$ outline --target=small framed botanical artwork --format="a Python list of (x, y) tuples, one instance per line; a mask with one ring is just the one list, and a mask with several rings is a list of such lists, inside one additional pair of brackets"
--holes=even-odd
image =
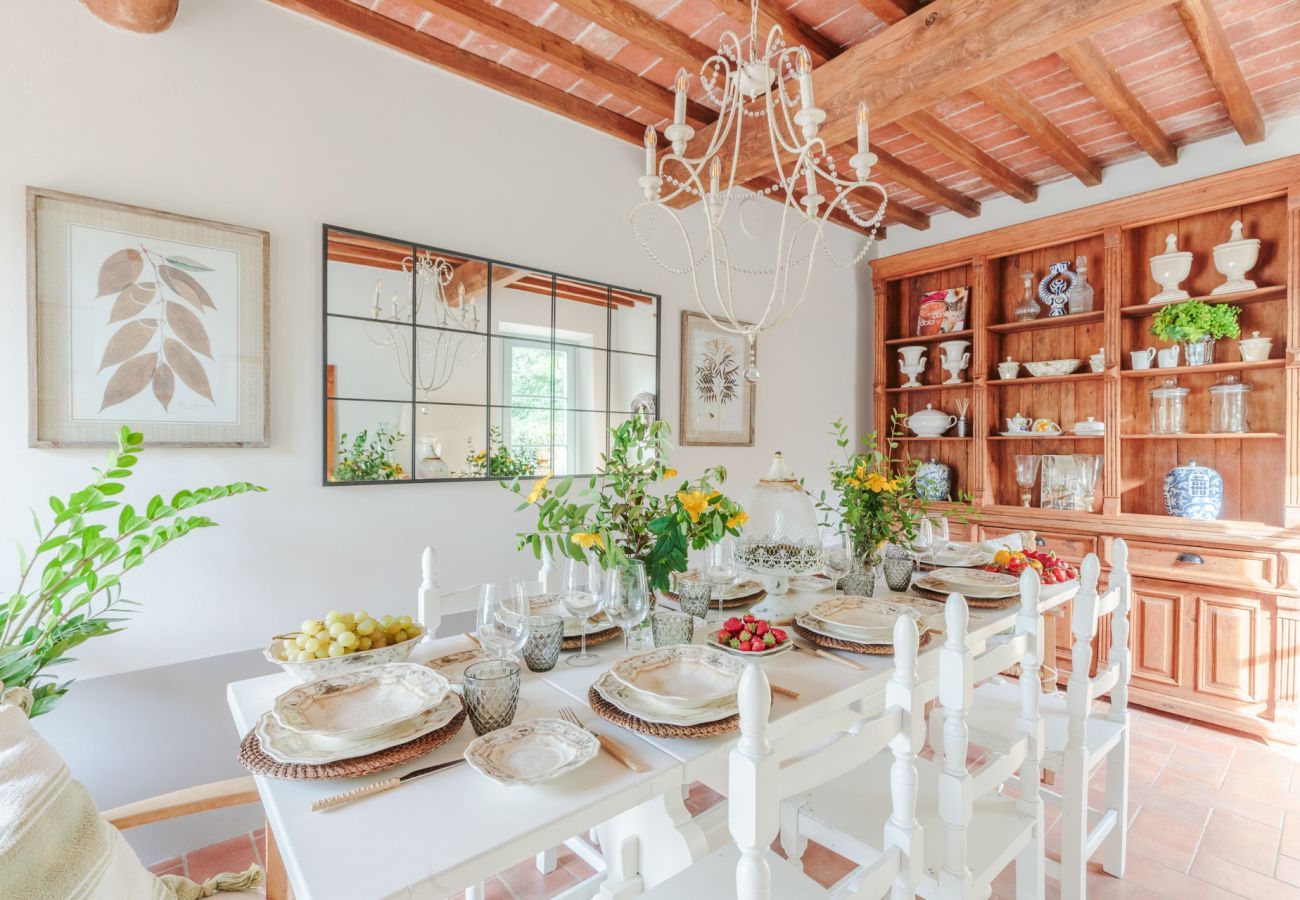
[(744, 379), (748, 349), (745, 337), (717, 327), (705, 314), (683, 310), (681, 322), (681, 394), (679, 440), (682, 445), (737, 446), (754, 446), (755, 385)]
[(117, 428), (126, 423), (145, 433), (150, 445), (217, 447), (266, 447), (269, 440), (269, 234), (262, 231), (41, 189), (28, 188), (29, 444), (40, 447), (112, 445)]
[(952, 333), (964, 330), (966, 326), (969, 290), (967, 286), (929, 292), (923, 295), (918, 302), (917, 325), (916, 335), (921, 336)]

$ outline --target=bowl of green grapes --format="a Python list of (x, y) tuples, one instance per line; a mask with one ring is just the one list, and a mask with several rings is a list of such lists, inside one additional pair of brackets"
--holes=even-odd
[(422, 627), (409, 616), (371, 616), (367, 611), (345, 612), (334, 610), (319, 619), (310, 618), (304, 621), (298, 631), (276, 637), (265, 647), (264, 656), (304, 683), (370, 666), (407, 660), (414, 646), (425, 636)]

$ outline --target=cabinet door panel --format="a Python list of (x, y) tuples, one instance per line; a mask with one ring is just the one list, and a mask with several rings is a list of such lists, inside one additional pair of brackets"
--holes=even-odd
[(1170, 544), (1160, 544), (1134, 540), (1128, 542), (1130, 557), (1130, 569), (1134, 575), (1172, 579), (1193, 584), (1210, 584), (1236, 588), (1269, 588), (1277, 585), (1278, 559), (1275, 553), (1241, 551), (1221, 549), (1210, 550), (1202, 547), (1191, 548)]
[(1182, 623), (1188, 613), (1186, 598), (1181, 592), (1140, 580), (1135, 580), (1130, 620), (1131, 655), (1133, 678), (1153, 684), (1178, 687), (1181, 683), (1185, 650)]
[(1238, 703), (1257, 704), (1265, 701), (1268, 693), (1267, 665), (1269, 641), (1266, 614), (1258, 600), (1252, 597), (1240, 598), (1202, 594), (1196, 597), (1197, 644), (1196, 665), (1196, 690), (1205, 699), (1219, 699)]

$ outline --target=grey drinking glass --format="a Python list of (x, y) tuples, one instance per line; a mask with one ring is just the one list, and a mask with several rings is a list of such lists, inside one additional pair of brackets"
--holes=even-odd
[(655, 647), (662, 647), (681, 644), (690, 644), (693, 638), (694, 628), (694, 617), (687, 613), (668, 610), (658, 610), (652, 614), (651, 621), (652, 634)]
[(912, 557), (903, 553), (892, 554), (887, 553), (882, 561), (882, 566), (886, 582), (890, 590), (896, 592), (904, 592), (910, 587), (912, 575), (916, 564)]
[(531, 634), (521, 653), (529, 670), (535, 672), (543, 672), (550, 671), (558, 660), (563, 640), (564, 620), (562, 616), (556, 614), (544, 613), (531, 616)]
[(518, 664), (510, 660), (490, 659), (469, 666), (464, 672), (464, 696), (471, 724), (476, 734), (482, 735), (511, 724), (517, 707), (520, 688), (521, 670)]
[(707, 614), (714, 587), (710, 581), (679, 577), (677, 581), (677, 590), (679, 606), (683, 612), (698, 618), (705, 618)]

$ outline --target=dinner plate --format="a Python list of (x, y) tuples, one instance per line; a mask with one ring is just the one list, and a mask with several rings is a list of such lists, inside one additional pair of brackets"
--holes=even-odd
[(378, 735), (358, 741), (337, 741), (320, 735), (295, 732), (288, 729), (269, 711), (261, 717), (256, 727), (257, 736), (263, 752), (279, 763), (317, 765), (363, 756), (409, 742), (446, 725), (462, 709), (459, 694), (449, 691), (438, 704)]
[(453, 686), (458, 687), (463, 685), (465, 669), (477, 662), (489, 659), (489, 654), (481, 648), (472, 648), (466, 650), (444, 655), (427, 661), (426, 666), (442, 674)]
[[(849, 636), (830, 627), (822, 620), (806, 612), (796, 615), (794, 622), (803, 628), (822, 636), (836, 640), (856, 643), (876, 645), (888, 645), (893, 643), (892, 627), (887, 636), (874, 637), (870, 640), (857, 637)], [(924, 616), (916, 615), (919, 635), (923, 637), (930, 629)]]
[(400, 662), (371, 667), (298, 685), (276, 697), (272, 709), (276, 718), (291, 731), (342, 740), (359, 740), (379, 734), (435, 706), (450, 689), (449, 681), (439, 673), (419, 664)]
[(710, 647), (697, 645), (672, 645), (638, 653), (620, 660), (609, 670), (632, 690), (645, 696), (650, 703), (674, 709), (689, 709), (710, 706), (722, 701), (735, 698), (743, 666), (739, 661)]
[(999, 599), (1009, 597), (1019, 593), (1019, 579), (1013, 576), (997, 572), (989, 572), (978, 569), (966, 569), (949, 567), (926, 573), (917, 578), (914, 583), (924, 589), (944, 593), (958, 592), (966, 596), (984, 599)]
[(920, 619), (915, 612), (902, 605), (866, 597), (850, 596), (841, 596), (822, 601), (812, 606), (804, 615), (820, 622), (824, 626), (819, 632), (863, 643), (887, 643), (892, 641), (894, 625), (899, 615), (908, 615)]
[(705, 707), (675, 709), (648, 702), (647, 696), (634, 690), (610, 671), (605, 671), (596, 681), (594, 686), (598, 694), (608, 702), (628, 714), (651, 723), (681, 726), (692, 726), (718, 721), (738, 713), (738, 702), (734, 696), (725, 701)]
[(562, 720), (544, 718), (514, 724), (488, 733), (471, 742), (465, 752), (465, 758), (472, 767), (494, 781), (507, 786), (530, 786), (559, 777), (587, 763), (597, 755), (600, 745), (593, 733)]
[(835, 588), (835, 579), (820, 573), (815, 574), (799, 575), (790, 577), (790, 587), (797, 590), (814, 591), (823, 591)]
[[(740, 579), (724, 586), (715, 585), (710, 601), (715, 603), (720, 600), (724, 602), (750, 597), (762, 591), (763, 587), (761, 583), (752, 579)], [(682, 574), (678, 578), (690, 580), (702, 580), (703, 576), (699, 572), (693, 571)]]
[[(549, 593), (530, 597), (530, 613), (534, 615), (549, 613), (560, 615), (564, 620), (563, 637), (579, 637), (582, 632), (582, 619), (568, 613), (563, 604), (560, 593)], [(602, 610), (587, 619), (587, 635), (611, 628), (612, 624)]]
[(975, 546), (951, 543), (947, 547), (935, 554), (928, 553), (918, 554), (919, 561), (931, 565), (946, 567), (976, 567), (989, 564), (992, 559), (992, 554)]
[(784, 642), (762, 651), (744, 651), (719, 642), (716, 636), (716, 630), (706, 636), (706, 645), (743, 658), (758, 659), (778, 655), (792, 649), (794, 645), (792, 640), (788, 639)]

